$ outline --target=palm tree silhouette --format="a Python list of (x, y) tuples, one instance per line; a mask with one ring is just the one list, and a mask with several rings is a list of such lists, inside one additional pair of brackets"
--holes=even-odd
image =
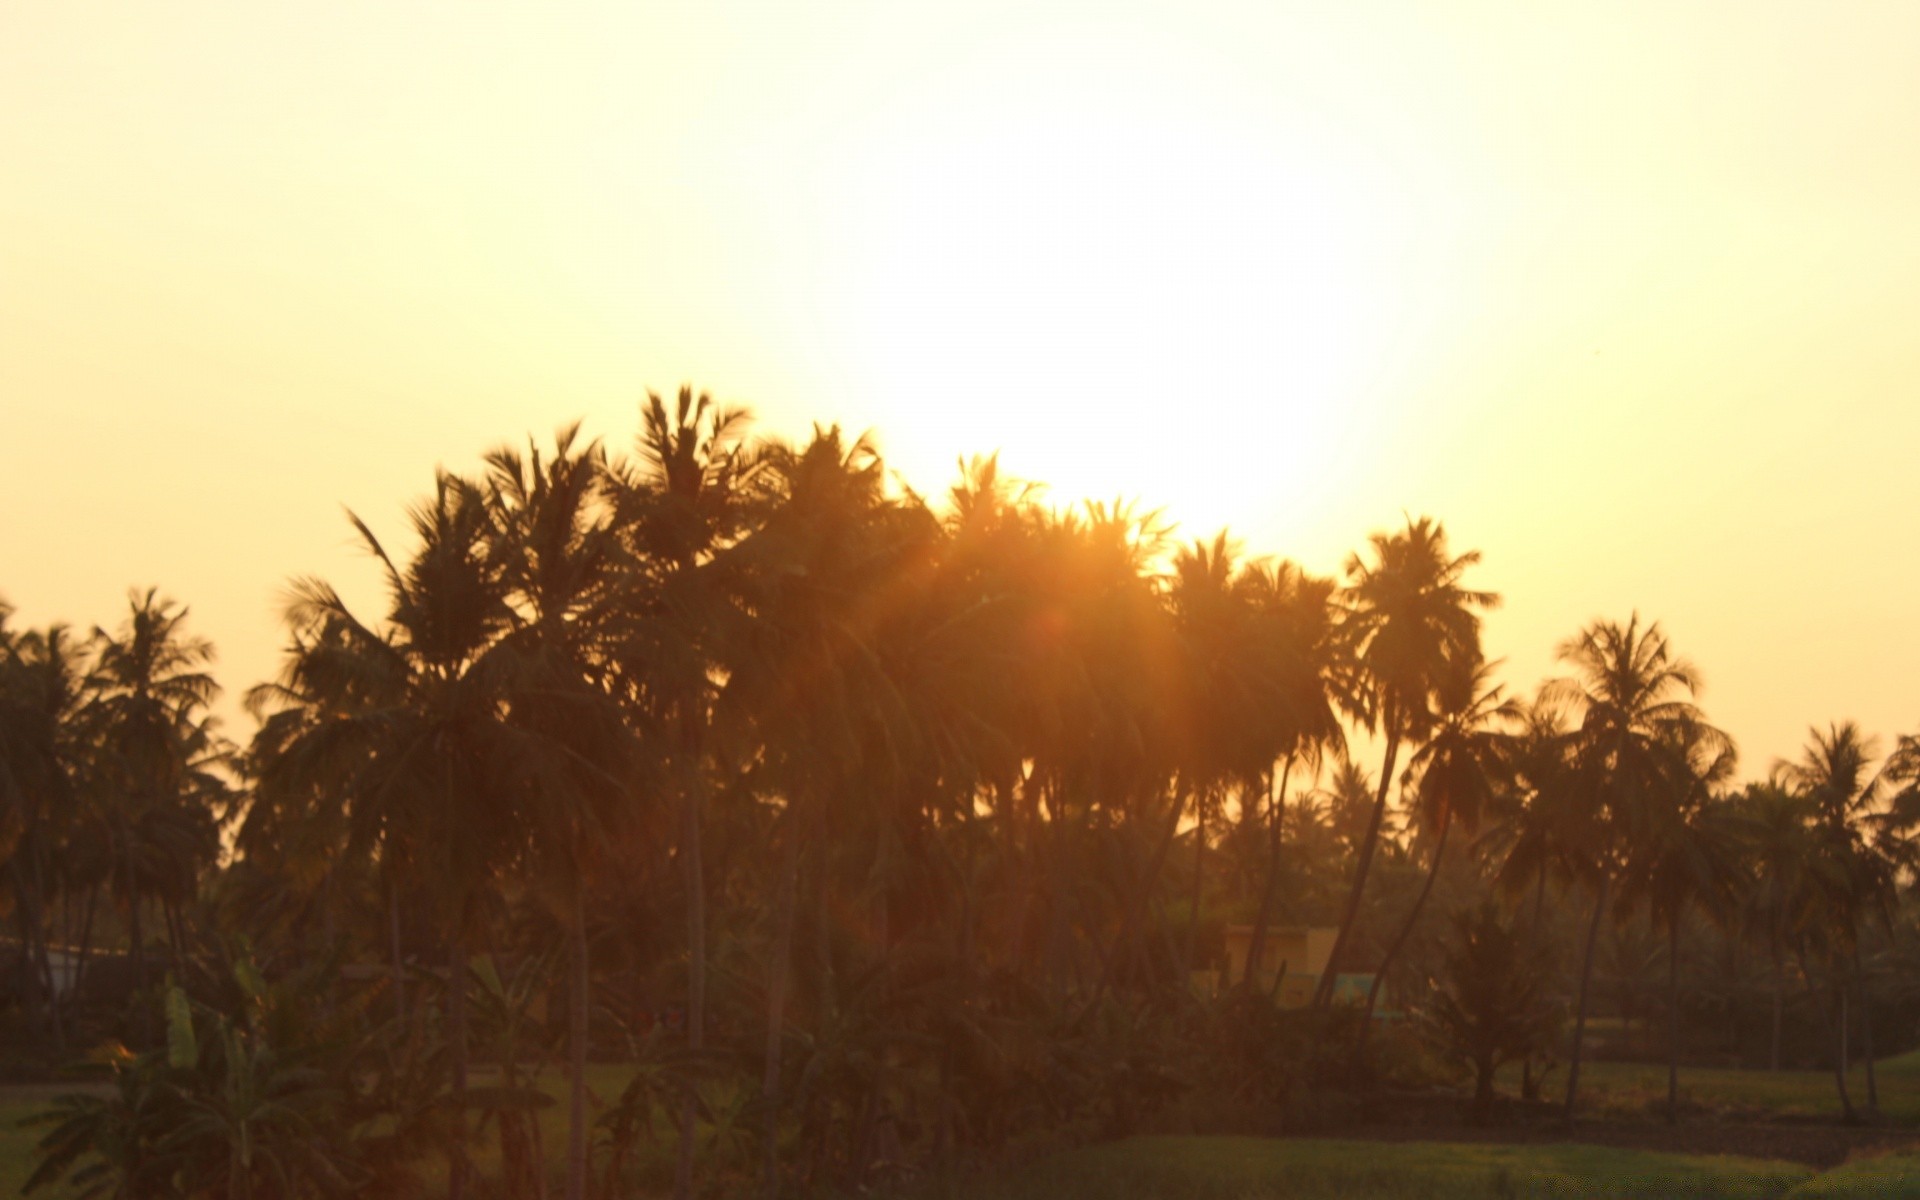
[(1347, 563), (1348, 584), (1343, 593), (1346, 637), (1360, 682), (1349, 700), (1354, 717), (1384, 735), (1385, 746), (1378, 788), (1333, 946), (1313, 999), (1317, 1008), (1331, 1001), (1379, 841), (1394, 769), (1403, 743), (1424, 738), (1434, 725), (1434, 698), (1453, 673), (1470, 669), (1481, 658), (1477, 610), (1497, 605), (1497, 594), (1467, 589), (1460, 582), (1466, 570), (1480, 560), (1477, 551), (1451, 557), (1443, 526), (1424, 516), (1393, 535), (1376, 532), (1370, 536), (1371, 563), (1356, 554)]
[(1547, 702), (1565, 706), (1579, 721), (1568, 737), (1568, 753), (1563, 781), (1572, 810), (1569, 826), (1582, 827), (1570, 845), (1587, 852), (1587, 875), (1597, 894), (1583, 954), (1564, 1115), (1571, 1122), (1577, 1096), (1588, 993), (1598, 932), (1627, 850), (1651, 837), (1694, 786), (1690, 753), (1709, 756), (1731, 750), (1731, 740), (1707, 723), (1692, 699), (1701, 684), (1697, 669), (1674, 653), (1657, 621), (1642, 627), (1637, 612), (1624, 625), (1600, 619), (1560, 645), (1557, 657), (1575, 669), (1575, 676), (1552, 680), (1542, 691)]
[[(1416, 927), (1439, 872), (1451, 829), (1457, 820), (1468, 836), (1473, 836), (1509, 769), (1512, 740), (1503, 728), (1521, 721), (1519, 706), (1503, 696), (1503, 688), (1491, 680), (1496, 664), (1478, 663), (1444, 686), (1438, 697), (1438, 722), (1429, 740), (1410, 760), (1407, 774), (1413, 779), (1411, 820), (1432, 845), (1426, 877), (1402, 928), (1389, 945), (1369, 989), (1365, 1012), (1372, 1017), (1384, 977)], [(1370, 1020), (1363, 1023), (1355, 1051), (1355, 1064), (1363, 1070)]]

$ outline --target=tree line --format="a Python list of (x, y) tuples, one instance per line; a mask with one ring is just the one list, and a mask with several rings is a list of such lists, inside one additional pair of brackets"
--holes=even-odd
[[(1529, 1091), (1570, 1009), (1564, 1108), (1571, 1119), (1604, 937), (1636, 923), (1665, 940), (1670, 1115), (1677, 1114), (1683, 951), (1761, 954), (1770, 986), (1774, 1067), (1790, 992), (1829, 1034), (1845, 1113), (1850, 1029), (1863, 1040), (1873, 1109), (1871, 958), (1899, 950), (1920, 814), (1920, 739), (1902, 736), (1885, 759), (1852, 723), (1833, 724), (1762, 784), (1734, 785), (1735, 747), (1698, 706), (1700, 675), (1653, 622), (1596, 620), (1558, 647), (1565, 674), (1513, 698), (1483, 654), (1479, 614), (1499, 602), (1430, 517), (1370, 537), (1336, 580), (1244, 553), (1226, 534), (1182, 545), (1156, 514), (1122, 502), (1062, 508), (976, 457), (938, 505), (891, 480), (874, 443), (826, 426), (799, 444), (754, 436), (749, 415), (685, 391), (648, 401), (630, 454), (561, 430), (550, 444), (495, 449), (472, 476), (439, 472), (396, 548), (351, 518), (385, 588), (381, 612), (357, 613), (321, 578), (289, 584), (283, 670), (245, 695), (257, 728), (242, 746), (210, 719), (212, 650), (157, 591), (137, 592), (118, 631), (14, 630), (0, 609), (0, 774), (21, 1028), (69, 1045), (106, 1030), (126, 1041), (119, 1101), (76, 1099), (49, 1136), (41, 1183), (118, 1147), (109, 1167), (150, 1195), (318, 1194), (415, 1168), (422, 1145), (444, 1148), (449, 1196), (469, 1195), (475, 1122), (498, 1135), (510, 1194), (542, 1195), (536, 1075), (550, 1058), (566, 1064), (566, 1200), (612, 1194), (657, 1121), (672, 1145), (676, 1197), (752, 1171), (761, 1192), (991, 1154), (1040, 1128), (1124, 1129), (1173, 1097), (1210, 1089), (1251, 1104), (1363, 1087), (1439, 1054), (1472, 1065), (1483, 1110), (1500, 1060), (1524, 1058)], [(1306, 1011), (1282, 1012), (1257, 985), (1277, 927), (1333, 926), (1335, 946)], [(98, 909), (124, 945), (133, 1007), (87, 1023), (55, 960), (87, 972)], [(624, 1093), (590, 1102), (588, 1061), (633, 1063)], [(1221, 980), (1226, 923), (1253, 927), (1243, 975)], [(1413, 1021), (1373, 1030), (1384, 979)], [(1373, 975), (1364, 1005), (1334, 1003), (1341, 973)], [(129, 1098), (139, 1078), (163, 1080), (174, 1107)], [(1455, 921), (1422, 921), (1436, 894)]]

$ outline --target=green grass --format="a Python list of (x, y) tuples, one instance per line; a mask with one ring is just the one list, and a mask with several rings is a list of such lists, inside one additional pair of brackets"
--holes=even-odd
[[(1734, 1117), (1779, 1118), (1837, 1118), (1841, 1109), (1831, 1071), (1770, 1071), (1682, 1066), (1678, 1077), (1683, 1101)], [(1602, 1115), (1632, 1116), (1657, 1111), (1666, 1101), (1667, 1071), (1663, 1064), (1592, 1062), (1581, 1065), (1582, 1111)], [(1920, 1124), (1920, 1051), (1884, 1060), (1877, 1064), (1882, 1116), (1898, 1124)], [(1861, 1065), (1849, 1072), (1849, 1090), (1856, 1107), (1865, 1107), (1866, 1071)], [(1562, 1063), (1549, 1078), (1548, 1096), (1563, 1095), (1567, 1068)], [(1500, 1077), (1511, 1090), (1518, 1091), (1519, 1067), (1513, 1063)]]
[(910, 1195), (955, 1200), (1345, 1200), (1476, 1200), (1487, 1197), (1603, 1197), (1717, 1200), (1762, 1200), (1786, 1196), (1815, 1177), (1813, 1169), (1796, 1164), (1726, 1157), (1683, 1156), (1578, 1145), (1506, 1145), (1188, 1137), (1138, 1139), (1063, 1153), (1007, 1175), (959, 1184), (936, 1185)]
[(1787, 1195), (1792, 1200), (1879, 1200), (1883, 1198), (1920, 1197), (1920, 1154), (1908, 1152), (1858, 1159), (1824, 1173), (1790, 1191)]
[[(1860, 1159), (1821, 1174), (1799, 1164), (1727, 1157), (1666, 1154), (1575, 1144), (1521, 1145), (1185, 1137), (1140, 1139), (1064, 1152), (1014, 1170), (960, 1182), (933, 1183), (902, 1194), (912, 1200), (1284, 1200), (1295, 1198), (1413, 1200), (1496, 1197), (1666, 1197), (1843, 1200), (1920, 1195), (1920, 1150)], [(1832, 1114), (1832, 1079), (1822, 1072), (1682, 1071), (1682, 1087), (1698, 1102), (1761, 1115)], [(40, 1130), (19, 1128), (19, 1119), (44, 1107), (49, 1089), (0, 1089), (0, 1200), (15, 1194), (30, 1172)], [(1596, 1064), (1584, 1077), (1601, 1107), (1633, 1107), (1664, 1096), (1664, 1069), (1634, 1064)], [(1920, 1053), (1881, 1063), (1883, 1105), (1909, 1120), (1920, 1105)], [(564, 1080), (550, 1071), (542, 1083), (562, 1101), (542, 1111), (541, 1122), (553, 1185), (558, 1186), (565, 1144)], [(670, 1173), (672, 1131), (662, 1126), (653, 1145), (640, 1148), (634, 1168), (646, 1194), (663, 1192)], [(623, 1066), (590, 1067), (589, 1087), (604, 1102), (616, 1098), (629, 1076)], [(490, 1133), (473, 1148), (481, 1178), (498, 1174), (498, 1145)], [(444, 1164), (422, 1163), (426, 1195), (444, 1191)], [(55, 1187), (36, 1194), (60, 1200), (67, 1194)]]

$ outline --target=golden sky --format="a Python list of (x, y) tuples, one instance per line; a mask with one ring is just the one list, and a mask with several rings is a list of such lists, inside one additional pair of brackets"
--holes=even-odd
[(351, 551), (342, 504), (391, 534), (437, 463), (464, 470), (490, 445), (583, 416), (590, 432), (627, 440), (641, 394), (690, 381), (796, 435), (817, 419), (877, 430), (892, 462), (921, 490), (944, 489), (957, 456), (1001, 447), (1006, 466), (1070, 497), (1138, 495), (1199, 536), (1227, 523), (1251, 546), (1330, 572), (1370, 531), (1428, 511), (1486, 559), (1477, 580), (1507, 597), (1487, 637), (1523, 688), (1551, 671), (1551, 647), (1592, 617), (1655, 616), (1707, 675), (1706, 709), (1740, 740), (1749, 776), (1800, 746), (1807, 724), (1852, 716), (1883, 735), (1920, 730), (1915, 454), (1920, 433), (1920, 5), (1351, 3), (664, 3), (595, 5), (182, 3), (12, 3), (0, 9), (0, 587), (27, 621), (112, 621), (128, 585), (156, 583), (190, 604), (235, 693), (275, 668), (278, 588), (297, 572), (322, 573), (374, 607), (373, 571)]

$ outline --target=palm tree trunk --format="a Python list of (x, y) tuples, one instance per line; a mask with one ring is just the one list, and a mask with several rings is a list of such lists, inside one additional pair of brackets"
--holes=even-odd
[(1678, 931), (1679, 911), (1677, 907), (1669, 917), (1668, 1044), (1669, 1057), (1667, 1118), (1668, 1124), (1676, 1124), (1678, 1111), (1678, 1072), (1680, 1037), (1678, 953), (1679, 949)]
[(141, 919), (139, 890), (129, 861), (127, 865), (127, 888), (129, 899), (129, 932), (130, 954), (136, 986), (143, 986), (146, 976), (143, 932)]
[(83, 913), (80, 937), (70, 987), (70, 999), (77, 1006), (80, 1000), (81, 987), (91, 953), (94, 919), (97, 911), (100, 887), (97, 883), (90, 889)]
[[(706, 996), (707, 953), (702, 816), (702, 783), (704, 778), (697, 760), (693, 762), (683, 791), (682, 852), (687, 911), (689, 949), (687, 1011), (687, 1047), (697, 1055), (704, 1047), (704, 1023)], [(693, 1188), (693, 1165), (696, 1136), (697, 1098), (690, 1085), (681, 1099), (674, 1185), (674, 1200), (691, 1200)], [(683, 735), (697, 745), (698, 731), (683, 727)]]
[(1366, 1066), (1365, 1058), (1374, 1011), (1382, 984), (1391, 965), (1403, 948), (1417, 924), (1432, 890), (1442, 863), (1453, 816), (1450, 805), (1444, 813), (1426, 879), (1405, 922), (1386, 952), (1370, 985), (1365, 1008), (1365, 1015), (1356, 1040), (1352, 1063), (1352, 1074), (1359, 1079)]
[(1596, 898), (1584, 951), (1576, 1007), (1576, 1022), (1569, 1068), (1567, 1090), (1563, 1110), (1563, 1118), (1569, 1125), (1573, 1121), (1584, 1044), (1584, 1031), (1590, 982), (1599, 929), (1604, 915), (1612, 881), (1610, 876), (1603, 876)]
[(1185, 939), (1182, 985), (1189, 985), (1195, 964), (1198, 920), (1202, 901), (1205, 853), (1207, 848), (1206, 827), (1208, 797), (1204, 791), (1196, 795), (1195, 861), (1191, 892), (1191, 904)]
[(1268, 805), (1269, 831), (1268, 863), (1259, 906), (1252, 929), (1243, 982), (1250, 988), (1255, 986), (1264, 955), (1264, 945), (1276, 898), (1280, 872), (1286, 792), (1295, 755), (1290, 752), (1285, 758), (1278, 791), (1270, 796)]
[(777, 1200), (779, 1190), (778, 1136), (781, 1101), (781, 1079), (784, 1013), (790, 976), (797, 911), (800, 844), (803, 833), (798, 812), (792, 814), (788, 843), (784, 850), (777, 900), (775, 940), (769, 965), (768, 1017), (762, 1099), (766, 1107), (763, 1154), (762, 1188), (765, 1200)]
[[(1834, 1066), (1838, 1096), (1841, 1102), (1843, 1121), (1850, 1124), (1858, 1119), (1848, 1091), (1847, 1078), (1846, 1014), (1843, 1003), (1837, 1006), (1828, 1003), (1826, 1016), (1833, 1025), (1837, 1042)], [(1795, 952), (1803, 977), (1807, 983), (1810, 1000), (1818, 1002), (1803, 943), (1796, 943)], [(1839, 993), (1844, 997), (1844, 988), (1836, 988)]]
[(1352, 883), (1335, 940), (1313, 997), (1313, 1008), (1324, 1008), (1331, 1002), (1336, 982), (1358, 913), (1364, 888), (1377, 847), (1392, 776), (1401, 738), (1397, 717), (1390, 704), (1385, 714), (1388, 736), (1376, 800), (1362, 844)]
[(448, 954), (448, 1032), (450, 1061), (452, 1118), (449, 1151), (449, 1200), (464, 1200), (469, 1168), (467, 1152), (468, 1054), (468, 1008), (467, 997), (468, 967), (464, 927), (465, 907), (462, 903), (450, 940)]
[(43, 995), (40, 956), (35, 950), (39, 939), (33, 914), (34, 906), (30, 897), (22, 861), (17, 857), (11, 866), (15, 896), (15, 907), (20, 933), (20, 950), (18, 965), (22, 996), (28, 1028), (38, 1035), (43, 1023)]
[(1850, 1064), (1850, 1049), (1848, 1039), (1848, 991), (1843, 982), (1835, 981), (1837, 1050), (1835, 1056), (1835, 1068), (1836, 1080), (1843, 1109), (1843, 1119), (1849, 1123), (1855, 1122), (1858, 1118), (1849, 1094), (1847, 1077)]
[(1858, 942), (1853, 946), (1853, 961), (1856, 992), (1858, 996), (1862, 1045), (1865, 1062), (1868, 1114), (1877, 1116), (1879, 1110), (1870, 1003)]
[(388, 932), (391, 963), (391, 982), (394, 998), (396, 1020), (404, 1025), (407, 1015), (400, 904), (397, 880), (389, 880), (388, 895)]
[(586, 1073), (590, 1014), (590, 948), (586, 931), (584, 882), (576, 875), (569, 931), (572, 982), (569, 1014), (570, 1034), (570, 1084), (566, 1190), (566, 1200), (585, 1200), (587, 1181), (587, 1140), (588, 1122)]
[(1772, 1013), (1770, 1041), (1769, 1070), (1774, 1073), (1780, 1071), (1785, 978), (1780, 947), (1776, 936), (1771, 947), (1773, 966)]

